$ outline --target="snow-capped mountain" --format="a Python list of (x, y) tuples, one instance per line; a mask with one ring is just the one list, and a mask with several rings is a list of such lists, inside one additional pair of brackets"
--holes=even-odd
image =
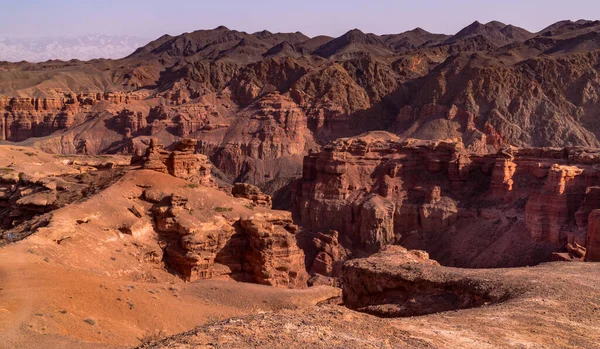
[(132, 53), (139, 47), (146, 44), (151, 40), (137, 37), (122, 36), (99, 34), (94, 34), (77, 37), (53, 37), (30, 39), (0, 38), (0, 61), (18, 62), (19, 61), (40, 62), (54, 59), (67, 60), (73, 59), (86, 60), (97, 58), (122, 58)]

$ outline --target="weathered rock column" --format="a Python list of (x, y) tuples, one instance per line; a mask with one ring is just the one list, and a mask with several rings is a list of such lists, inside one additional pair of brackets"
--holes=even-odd
[(585, 261), (592, 262), (600, 262), (600, 210), (596, 209), (591, 212), (588, 218), (588, 227), (587, 242), (586, 247), (587, 251), (585, 257)]

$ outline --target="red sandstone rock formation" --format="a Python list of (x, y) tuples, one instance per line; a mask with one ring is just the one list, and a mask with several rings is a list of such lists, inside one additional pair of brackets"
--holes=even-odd
[(257, 184), (281, 177), (291, 177), (299, 175), (302, 157), (310, 148), (319, 148), (307, 126), (307, 117), (299, 105), (288, 97), (277, 93), (269, 93), (239, 112), (227, 129), (206, 132), (206, 137), (201, 137), (202, 148), (214, 154), (211, 159), (215, 165), (224, 172), (237, 180)]
[[(339, 140), (328, 144), (323, 152), (311, 154), (305, 158), (303, 178), (299, 181), (294, 194), (294, 210), (304, 228), (314, 231), (336, 230), (354, 243), (353, 249), (377, 251), (386, 245), (397, 242), (413, 244), (425, 248), (427, 241), (439, 251), (448, 251), (439, 244), (459, 244), (452, 237), (459, 230), (474, 231), (470, 237), (473, 253), (479, 255), (496, 243), (487, 235), (502, 236), (516, 225), (521, 226), (519, 239), (505, 235), (514, 250), (520, 244), (540, 245), (539, 249), (547, 251), (533, 259), (538, 262), (551, 260), (551, 251), (547, 244), (552, 243), (556, 252), (567, 251), (567, 243), (585, 245), (586, 220), (580, 217), (598, 207), (594, 187), (600, 180), (600, 173), (595, 166), (600, 159), (596, 150), (583, 148), (532, 148), (501, 151), (497, 154), (480, 155), (464, 149), (461, 143), (410, 140), (405, 141), (386, 133), (377, 132), (353, 138)], [(505, 219), (507, 228), (498, 228)], [(479, 232), (473, 227), (481, 225)]]
[(392, 242), (404, 232), (420, 229), (427, 231), (441, 230), (449, 226), (456, 218), (458, 212), (454, 200), (442, 195), (440, 186), (427, 187), (426, 174), (430, 173), (434, 176), (446, 172), (447, 182), (449, 168), (456, 154), (464, 151), (458, 143), (403, 141), (387, 133), (374, 133), (352, 139), (339, 140), (327, 146), (325, 152), (309, 155), (305, 159), (303, 180), (298, 184), (294, 204), (303, 226), (317, 231), (336, 230), (350, 237), (357, 247), (375, 251)]
[(272, 201), (271, 196), (265, 194), (257, 187), (250, 184), (242, 183), (235, 183), (232, 189), (232, 195), (237, 198), (244, 198), (252, 201), (252, 205), (270, 208), (272, 207)]
[[(142, 94), (134, 93), (110, 93), (74, 94), (68, 93), (60, 98), (0, 97), (0, 140), (6, 140), (16, 142), (22, 141), (32, 137), (40, 137), (50, 135), (55, 131), (68, 129), (85, 121), (86, 117), (98, 112), (98, 104), (104, 101), (116, 105), (122, 105), (143, 99)], [(136, 114), (137, 122), (129, 121), (134, 116), (123, 113), (119, 115), (121, 129), (139, 127), (139, 124), (144, 122), (142, 117)], [(106, 106), (99, 108), (106, 109), (112, 109)]]
[[(508, 37), (496, 28), (486, 29), (476, 36), (464, 35), (465, 30), (446, 41), (434, 35), (411, 32), (380, 37), (354, 30), (336, 39), (320, 37), (310, 41), (300, 33), (260, 35), (220, 28), (156, 40), (121, 61), (59, 62), (3, 64), (0, 72), (0, 105), (0, 139), (15, 141), (55, 134), (36, 143), (45, 150), (57, 153), (131, 153), (137, 149), (129, 144), (145, 136), (158, 137), (167, 147), (182, 137), (200, 139), (199, 151), (208, 156), (232, 180), (258, 184), (282, 177), (298, 177), (303, 155), (328, 141), (373, 130), (388, 130), (404, 137), (427, 139), (460, 139), (468, 151), (482, 154), (507, 145), (532, 146), (600, 145), (594, 118), (599, 105), (599, 78), (592, 73), (600, 60), (594, 36), (600, 29), (597, 24), (556, 24), (564, 30)], [(465, 158), (458, 156), (454, 170), (456, 182), (464, 181)], [(510, 179), (499, 176), (496, 184), (498, 192), (511, 186)]]
[(566, 243), (566, 236), (561, 235), (562, 228), (574, 214), (578, 206), (582, 204), (582, 195), (581, 191), (585, 191), (585, 182), (577, 181), (577, 176), (582, 180), (581, 175), (585, 170), (574, 166), (562, 166), (555, 164), (550, 169), (546, 182), (539, 192), (534, 193), (528, 201), (525, 209), (527, 226), (534, 240), (547, 240), (559, 245)]
[(154, 170), (154, 171), (171, 174), (173, 176), (187, 180), (193, 183), (208, 186), (217, 186), (211, 175), (211, 167), (212, 165), (206, 156), (195, 153), (197, 141), (194, 139), (185, 139), (178, 143), (175, 150), (171, 152), (163, 149), (156, 139), (151, 139), (144, 156), (140, 158), (133, 157), (132, 163), (140, 163), (144, 169)]
[(510, 200), (510, 195), (513, 189), (514, 182), (513, 180), (513, 176), (515, 173), (517, 165), (510, 159), (500, 157), (496, 161), (492, 174), (492, 181), (491, 186), (493, 195), (500, 198), (504, 198)]
[(355, 259), (344, 263), (343, 271), (343, 294), (344, 304), (353, 309), (385, 317), (402, 317), (428, 314), (453, 309), (459, 309), (479, 306), (491, 301), (500, 301), (505, 295), (506, 290), (497, 290), (492, 292), (468, 285), (475, 281), (466, 275), (461, 277), (459, 269), (455, 272), (444, 270), (435, 260), (431, 260), (426, 252), (415, 250), (410, 251), (399, 246), (389, 246), (379, 253), (364, 259)]
[[(142, 137), (153, 136), (169, 147), (181, 137), (200, 139), (198, 150), (209, 157), (231, 182), (242, 181), (257, 184), (300, 175), (302, 156), (328, 141), (373, 130), (389, 130), (405, 138), (461, 140), (468, 152), (483, 154), (507, 145), (528, 146), (599, 145), (594, 117), (600, 100), (595, 92), (600, 85), (596, 76), (585, 72), (593, 71), (599, 60), (594, 41), (582, 34), (599, 30), (597, 25), (574, 24), (560, 34), (559, 41), (551, 31), (540, 37), (523, 37), (497, 40), (505, 34), (495, 32), (490, 38), (457, 35), (449, 42), (432, 40), (406, 46), (404, 40), (416, 34), (410, 33), (380, 37), (354, 30), (337, 39), (307, 40), (299, 33), (263, 35), (242, 33), (224, 28), (159, 39), (119, 62), (47, 62), (43, 65), (13, 64), (0, 68), (0, 93), (9, 97), (0, 98), (0, 138), (16, 141), (58, 133), (35, 143), (44, 150), (57, 153), (136, 153)], [(457, 155), (451, 169), (455, 187), (464, 182), (469, 166), (467, 157)], [(495, 181), (496, 195), (511, 188), (509, 163)], [(14, 82), (14, 76), (25, 72), (29, 78)], [(558, 43), (564, 40), (575, 45), (567, 49)], [(512, 43), (497, 47), (493, 42)]]
[[(197, 199), (150, 189), (144, 190), (143, 199), (154, 204), (152, 210), (164, 253), (164, 259), (168, 267), (187, 280), (208, 279), (220, 276), (229, 276), (238, 280), (289, 288), (302, 288), (307, 286), (308, 275), (304, 265), (304, 254), (297, 244), (295, 235), (298, 227), (294, 225), (288, 212), (270, 210), (241, 219), (232, 215), (219, 215), (220, 212), (230, 212), (231, 208), (215, 207), (215, 213), (203, 212)], [(135, 234), (136, 227), (132, 226), (128, 230)]]
[(297, 246), (295, 235), (299, 227), (293, 224), (290, 213), (281, 211), (276, 213), (258, 214), (248, 218), (241, 219), (240, 223), (248, 239), (249, 246), (244, 255), (245, 260), (251, 266), (254, 280), (259, 283), (274, 286), (280, 286), (292, 288), (298, 288), (305, 287), (308, 279), (304, 263), (304, 253)]
[(585, 260), (591, 262), (600, 262), (600, 210), (593, 210), (590, 214), (588, 220), (588, 227), (586, 248), (587, 250), (585, 257)]
[(340, 245), (338, 239), (339, 233), (333, 230), (326, 233), (319, 233), (312, 241), (313, 246), (310, 247), (317, 253), (310, 267), (310, 274), (313, 275), (317, 274), (329, 277), (340, 277), (342, 261), (346, 258), (346, 254), (344, 250)]

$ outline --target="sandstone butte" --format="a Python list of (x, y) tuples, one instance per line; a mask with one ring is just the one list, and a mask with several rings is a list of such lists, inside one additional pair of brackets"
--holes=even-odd
[(309, 38), (300, 33), (245, 33), (222, 27), (160, 38), (121, 60), (0, 63), (0, 347), (19, 348), (204, 348), (306, 347), (325, 348), (600, 348), (600, 130), (595, 120), (600, 109), (600, 21), (564, 21), (536, 33), (497, 22), (473, 23), (455, 35), (432, 34), (420, 29), (394, 35), (375, 35), (353, 30), (337, 38)]

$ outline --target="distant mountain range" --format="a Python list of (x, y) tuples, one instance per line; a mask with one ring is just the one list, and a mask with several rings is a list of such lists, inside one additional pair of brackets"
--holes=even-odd
[[(559, 21), (535, 33), (496, 21), (486, 23), (472, 22), (454, 35), (434, 34), (418, 28), (403, 33), (379, 35), (354, 29), (338, 37), (319, 36), (310, 38), (300, 32), (274, 33), (265, 30), (252, 33), (220, 27), (158, 38), (136, 49), (130, 48), (117, 54), (106, 48), (112, 45), (136, 42), (95, 39), (105, 47), (97, 56), (126, 57), (119, 60), (68, 61), (0, 63), (0, 116), (4, 116), (0, 129), (0, 139), (16, 142), (55, 135), (44, 140), (52, 153), (73, 152), (85, 145), (87, 153), (131, 153), (132, 141), (141, 142), (150, 136), (159, 138), (166, 146), (172, 144), (175, 136), (202, 139), (205, 152), (226, 175), (239, 179), (251, 176), (257, 185), (283, 171), (291, 177), (301, 172), (303, 152), (338, 138), (344, 138), (376, 130), (391, 132), (403, 138), (430, 139), (462, 139), (466, 147), (480, 151), (508, 146), (529, 147), (600, 146), (600, 21)], [(71, 58), (75, 56), (59, 45), (49, 44), (55, 52)], [(94, 46), (90, 38), (85, 46)]]
[(88, 60), (98, 58), (109, 58), (113, 59), (122, 58), (130, 54), (140, 47), (148, 43), (151, 40), (137, 37), (96, 34), (76, 37), (51, 37), (31, 39), (11, 38), (4, 38), (0, 37), (0, 61), (19, 62), (19, 61), (40, 62), (57, 59), (64, 60), (78, 59), (81, 60)]

